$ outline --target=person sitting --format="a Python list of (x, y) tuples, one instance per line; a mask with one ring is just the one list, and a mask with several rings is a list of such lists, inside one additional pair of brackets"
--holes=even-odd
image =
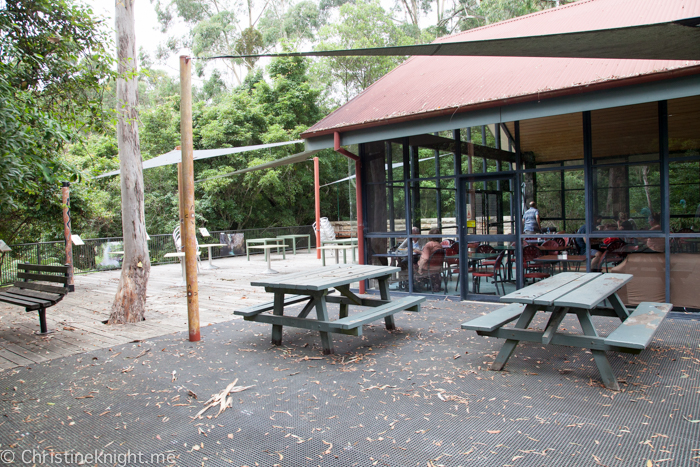
[(535, 234), (541, 232), (541, 225), (540, 214), (537, 208), (535, 201), (531, 201), (529, 204), (530, 208), (523, 214), (523, 219), (522, 219), (524, 234)]
[[(421, 251), (426, 243), (426, 239), (420, 238), (414, 238), (412, 244), (412, 249), (415, 251)], [(409, 238), (407, 237), (398, 247), (398, 249), (404, 249), (408, 247)], [(420, 235), (420, 229), (414, 226), (412, 229), (412, 235)]]
[[(417, 264), (418, 266), (419, 273), (423, 273), (426, 268), (431, 255), (435, 250), (442, 249), (441, 238), (437, 237), (431, 237), (425, 245), (422, 250), (422, 252)], [(433, 228), (429, 230), (429, 235), (439, 235), (441, 231), (437, 228)]]
[[(585, 237), (576, 237), (575, 241), (578, 247), (579, 255), (585, 255), (587, 247), (586, 244)], [(603, 219), (601, 215), (597, 215), (594, 219), (594, 228), (597, 229), (601, 224)], [(586, 234), (586, 225), (585, 223), (575, 232), (578, 234)]]
[(623, 212), (619, 212), (617, 222), (618, 226), (618, 230), (637, 230), (634, 220), (630, 219), (628, 215)]
[[(663, 253), (665, 250), (665, 239), (661, 237), (648, 237), (645, 242), (637, 247), (637, 251), (642, 252), (654, 252)], [(657, 231), (661, 230), (660, 219), (660, 213), (654, 213), (649, 217), (650, 231)]]

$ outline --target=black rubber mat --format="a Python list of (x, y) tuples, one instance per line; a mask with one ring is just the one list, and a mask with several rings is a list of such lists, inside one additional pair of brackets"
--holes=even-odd
[[(649, 349), (638, 355), (608, 353), (623, 391), (616, 393), (603, 388), (590, 352), (575, 348), (521, 344), (502, 373), (487, 370), (501, 343), (460, 329), (460, 324), (499, 305), (426, 301), (421, 313), (395, 314), (398, 331), (386, 332), (381, 321), (365, 327), (363, 337), (334, 335), (336, 355), (323, 358), (317, 333), (285, 328), (283, 347), (270, 346), (270, 326), (238, 320), (202, 328), (202, 342), (187, 343), (185, 332), (0, 373), (3, 413), (0, 423), (0, 464), (14, 456), (15, 465), (50, 465), (49, 453), (73, 460), (103, 454), (84, 465), (281, 466), (474, 466), (688, 466), (700, 462), (700, 321), (666, 319)], [(211, 395), (220, 391), (238, 377), (238, 385), (254, 387), (232, 395), (233, 405), (217, 417), (212, 407), (202, 419), (192, 419)], [(593, 318), (604, 335), (616, 325), (613, 319)], [(576, 320), (568, 316), (561, 326), (576, 331)], [(543, 326), (545, 314), (532, 327)]]

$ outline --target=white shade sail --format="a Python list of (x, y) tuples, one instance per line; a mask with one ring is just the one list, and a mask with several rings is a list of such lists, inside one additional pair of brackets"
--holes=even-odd
[[(305, 140), (289, 141), (241, 147), (201, 150), (197, 150), (193, 151), (193, 160), (198, 160), (221, 156), (282, 146), (303, 143)], [(175, 164), (182, 161), (182, 152), (178, 148), (167, 153), (155, 157), (143, 162), (143, 169)], [(102, 178), (120, 174), (120, 170), (116, 170), (99, 175), (94, 178)]]

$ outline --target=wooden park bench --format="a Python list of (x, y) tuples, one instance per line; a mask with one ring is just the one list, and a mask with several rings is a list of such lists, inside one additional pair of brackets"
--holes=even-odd
[[(25, 307), (26, 312), (38, 310), (40, 325), (40, 334), (48, 334), (45, 312), (47, 308), (59, 303), (68, 292), (68, 276), (69, 266), (56, 266), (38, 265), (19, 263), (17, 267), (19, 271), (17, 275), (19, 279), (24, 279), (14, 283), (14, 287), (0, 290), (0, 302), (2, 302)], [(52, 285), (57, 283), (63, 286)]]

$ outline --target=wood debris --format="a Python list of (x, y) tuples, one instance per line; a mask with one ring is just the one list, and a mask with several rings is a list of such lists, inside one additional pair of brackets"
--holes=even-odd
[(219, 405), (219, 410), (215, 417), (215, 418), (227, 408), (232, 406), (232, 398), (227, 396), (231, 393), (241, 392), (250, 388), (254, 387), (254, 385), (248, 386), (235, 386), (239, 379), (237, 378), (219, 393), (213, 395), (209, 400), (205, 402), (205, 406), (193, 419), (201, 419), (203, 414), (210, 408)]

